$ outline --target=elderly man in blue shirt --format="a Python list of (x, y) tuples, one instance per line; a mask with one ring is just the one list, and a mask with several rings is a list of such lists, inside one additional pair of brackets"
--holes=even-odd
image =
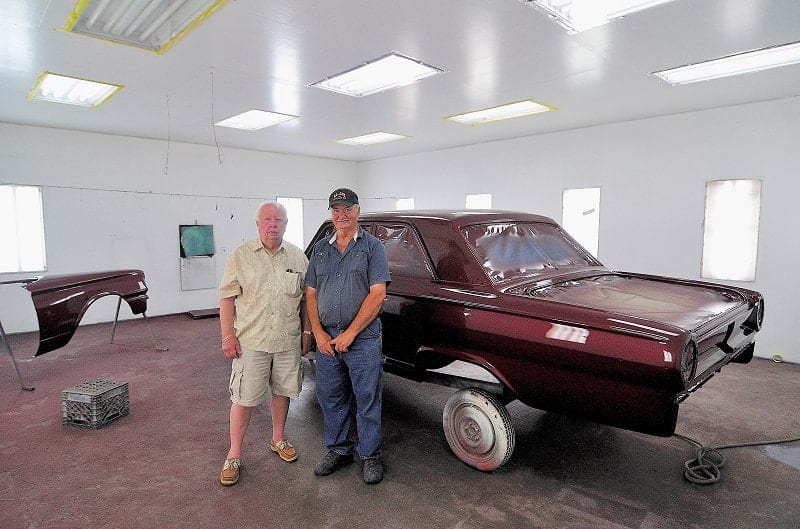
[[(314, 473), (323, 477), (352, 461), (354, 450), (363, 462), (363, 480), (370, 485), (383, 480), (381, 420), (383, 377), (380, 310), (386, 294), (386, 286), (391, 281), (385, 249), (381, 242), (358, 225), (360, 210), (357, 193), (343, 187), (334, 191), (329, 198), (329, 207), (336, 232), (331, 238), (318, 241), (313, 248), (306, 277), (306, 296), (307, 310), (317, 347), (316, 392), (324, 417), (324, 441), (329, 451), (314, 469)], [(357, 444), (348, 437), (352, 419), (351, 402), (354, 395), (356, 403)]]

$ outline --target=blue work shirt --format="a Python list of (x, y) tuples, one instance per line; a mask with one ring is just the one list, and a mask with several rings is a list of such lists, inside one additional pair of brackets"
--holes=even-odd
[[(350, 241), (344, 252), (340, 253), (336, 243), (336, 234), (330, 239), (319, 240), (314, 246), (310, 258), (305, 284), (315, 289), (320, 320), (323, 326), (345, 330), (354, 319), (368, 293), (371, 285), (391, 282), (384, 245), (374, 236), (366, 232), (359, 225), (354, 239)], [(376, 317), (367, 328), (374, 332), (380, 333), (380, 320)]]

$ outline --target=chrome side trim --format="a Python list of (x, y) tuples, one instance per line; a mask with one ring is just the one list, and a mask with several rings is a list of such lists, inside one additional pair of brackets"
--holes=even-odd
[(608, 321), (628, 325), (640, 328), (660, 334), (665, 334), (669, 336), (678, 336), (679, 334), (668, 331), (647, 326), (635, 323), (629, 321), (616, 319), (612, 318), (608, 318)]
[(661, 342), (668, 341), (670, 337), (663, 334), (657, 334), (624, 327), (615, 326), (611, 326), (610, 329), (622, 333), (630, 335), (642, 337), (655, 340)]
[(444, 290), (456, 293), (461, 294), (480, 297), (484, 298), (493, 299), (497, 298), (497, 295), (491, 293), (487, 293), (468, 290), (453, 288), (441, 288)]

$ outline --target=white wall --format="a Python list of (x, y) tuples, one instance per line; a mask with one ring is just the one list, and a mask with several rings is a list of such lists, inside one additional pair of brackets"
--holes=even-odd
[[(797, 172), (800, 162), (800, 97), (502, 141), (357, 164), (349, 162), (222, 148), (222, 165), (216, 147), (101, 135), (0, 123), (0, 182), (43, 186), (49, 274), (125, 268), (143, 268), (150, 290), (149, 316), (217, 306), (217, 290), (180, 291), (177, 225), (186, 223), (215, 224), (218, 278), (230, 248), (256, 235), (253, 218), (257, 204), (276, 195), (305, 197), (304, 229), (307, 241), (327, 214), (327, 194), (337, 186), (351, 186), (360, 194), (364, 211), (394, 208), (394, 197), (415, 197), (417, 208), (461, 208), (467, 193), (492, 192), (494, 208), (541, 213), (559, 221), (563, 188), (601, 186), (600, 240), (599, 257), (610, 268), (699, 279), (705, 182), (713, 179), (760, 178), (763, 182), (757, 280), (752, 283), (733, 283), (762, 292), (766, 298), (766, 319), (755, 354), (767, 358), (779, 352), (787, 361), (800, 362), (800, 339), (794, 331), (800, 314), (800, 276), (795, 271), (800, 260), (796, 199), (800, 194)], [(8, 333), (37, 329), (29, 294), (17, 285), (0, 286), (0, 319)], [(115, 304), (111, 298), (94, 304), (83, 323), (111, 320)], [(3, 274), (0, 280), (24, 276)], [(122, 317), (131, 317), (124, 307)]]
[[(800, 335), (795, 331), (800, 317), (800, 244), (797, 199), (800, 195), (800, 97), (534, 136), (362, 163), (358, 167), (358, 192), (366, 196), (415, 197), (417, 208), (464, 208), (464, 194), (492, 192), (494, 208), (540, 213), (561, 221), (561, 197), (564, 188), (601, 187), (599, 259), (610, 268), (696, 279), (700, 279), (705, 181), (722, 179), (761, 179), (763, 183), (757, 279), (752, 283), (730, 283), (762, 292), (766, 299), (765, 327), (759, 335), (756, 354), (765, 358), (780, 353), (786, 361), (800, 362)], [(480, 125), (502, 127), (502, 123)]]
[[(151, 316), (219, 306), (216, 288), (182, 292), (180, 284), (178, 224), (213, 224), (217, 253), (214, 259), (218, 284), (228, 253), (240, 243), (257, 236), (254, 220), (257, 206), (265, 200), (274, 200), (277, 195), (303, 197), (304, 201), (304, 233), (309, 241), (322, 219), (327, 217), (327, 193), (336, 186), (355, 186), (356, 163), (339, 161), (196, 145), (15, 125), (0, 123), (0, 183), (42, 185), (48, 270), (47, 275), (129, 268), (144, 269), (150, 297), (147, 314)], [(38, 326), (29, 293), (17, 285), (0, 285), (0, 318), (7, 333), (37, 330)], [(82, 323), (112, 320), (117, 300), (109, 296), (91, 306)], [(32, 274), (1, 274), (0, 280), (28, 277)], [(124, 303), (120, 318), (132, 317)]]

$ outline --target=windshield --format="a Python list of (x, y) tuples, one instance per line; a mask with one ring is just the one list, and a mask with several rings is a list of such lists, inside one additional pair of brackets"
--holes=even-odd
[(535, 277), (557, 270), (576, 269), (601, 265), (596, 260), (568, 236), (559, 226), (545, 223), (494, 223), (469, 226), (462, 228), (462, 234), (472, 248), (490, 279), (495, 283), (523, 277)]

